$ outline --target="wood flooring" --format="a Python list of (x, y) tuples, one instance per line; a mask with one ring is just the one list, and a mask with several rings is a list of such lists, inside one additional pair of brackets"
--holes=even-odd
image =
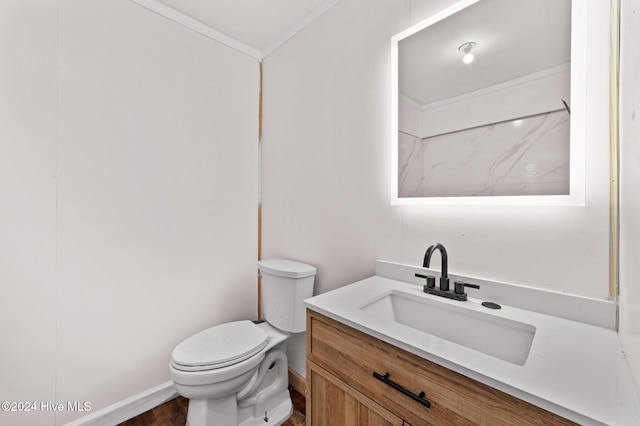
[[(117, 426), (184, 426), (186, 422), (188, 407), (188, 400), (180, 396), (178, 397), (122, 423)], [(283, 426), (305, 426), (305, 397), (294, 389), (290, 388), (291, 397), (294, 407), (291, 417), (285, 422)]]
[(186, 422), (188, 407), (188, 399), (180, 396), (122, 423), (117, 426), (171, 426), (175, 425), (184, 426)]

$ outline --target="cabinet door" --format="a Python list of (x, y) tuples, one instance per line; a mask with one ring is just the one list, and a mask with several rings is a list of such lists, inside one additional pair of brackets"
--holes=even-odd
[(307, 426), (333, 426), (338, 425), (361, 426), (402, 426), (404, 421), (342, 382), (337, 378), (308, 360), (307, 365)]

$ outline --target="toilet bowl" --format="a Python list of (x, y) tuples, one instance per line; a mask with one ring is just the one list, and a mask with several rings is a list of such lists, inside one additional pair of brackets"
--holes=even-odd
[(187, 426), (227, 426), (280, 425), (291, 415), (292, 405), (288, 389), (288, 374), (286, 350), (289, 333), (304, 331), (306, 322), (302, 301), (313, 295), (314, 267), (297, 262), (279, 259), (271, 259), (258, 262), (262, 278), (263, 311), (266, 321), (237, 321), (218, 325), (202, 331), (186, 339), (173, 350), (170, 365), (170, 376), (178, 393), (189, 399)]

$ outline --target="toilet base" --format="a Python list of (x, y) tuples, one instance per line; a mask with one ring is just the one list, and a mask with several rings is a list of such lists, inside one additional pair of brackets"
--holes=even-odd
[(225, 398), (207, 399), (190, 399), (189, 402), (187, 418), (185, 426), (238, 426), (237, 410), (235, 396), (232, 395)]
[(253, 409), (249, 407), (240, 410), (239, 415), (239, 426), (253, 426), (264, 425), (273, 426), (282, 425), (291, 415), (293, 411), (293, 405), (290, 396), (289, 391), (286, 390), (279, 394), (271, 397), (276, 400), (268, 405), (271, 407), (266, 414), (267, 420), (266, 420), (263, 412), (261, 416), (253, 417)]
[[(193, 399), (189, 401), (189, 405), (186, 426), (199, 426), (203, 425), (210, 426), (256, 426), (260, 425), (271, 426), (277, 426), (283, 424), (291, 415), (293, 411), (293, 405), (290, 396), (289, 391), (286, 390), (270, 397), (268, 406), (270, 407), (266, 413), (266, 421), (264, 412), (254, 417), (254, 411), (252, 406), (243, 408), (237, 410), (235, 397), (212, 400), (197, 400)], [(216, 412), (215, 416), (212, 416), (212, 412)]]

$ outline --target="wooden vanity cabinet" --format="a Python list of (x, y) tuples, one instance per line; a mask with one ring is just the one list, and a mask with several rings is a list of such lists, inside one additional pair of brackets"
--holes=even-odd
[[(573, 422), (391, 345), (313, 311), (307, 309), (307, 347), (306, 398), (307, 426), (334, 425), (464, 425), (576, 425)], [(375, 377), (374, 372), (390, 383), (386, 383)], [(405, 395), (398, 387), (407, 390)]]
[(350, 387), (320, 367), (310, 362), (307, 368), (312, 389), (308, 387), (306, 416), (308, 425), (321, 426), (352, 425), (389, 426), (400, 426), (404, 423), (401, 418), (396, 416), (354, 389)]

